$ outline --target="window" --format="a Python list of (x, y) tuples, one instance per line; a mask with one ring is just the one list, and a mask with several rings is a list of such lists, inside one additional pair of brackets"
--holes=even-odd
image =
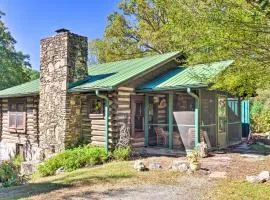
[(141, 102), (136, 102), (135, 107), (136, 107), (135, 112), (135, 130), (139, 131), (143, 131), (144, 127), (144, 112), (143, 103)]
[(26, 107), (26, 103), (24, 99), (16, 99), (12, 100), (9, 100), (9, 110), (8, 114), (9, 118), (8, 122), (9, 124), (9, 130), (12, 132), (20, 132), (24, 133), (25, 132), (26, 124), (26, 113), (25, 111)]
[(90, 118), (92, 116), (103, 116), (104, 112), (104, 103), (103, 99), (99, 98), (93, 98), (93, 97), (89, 99), (89, 114)]

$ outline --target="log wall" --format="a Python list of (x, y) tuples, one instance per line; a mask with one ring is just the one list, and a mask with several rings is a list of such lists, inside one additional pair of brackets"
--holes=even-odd
[(26, 101), (26, 129), (25, 133), (21, 133), (11, 132), (9, 128), (8, 113), (8, 103), (10, 99), (2, 99), (1, 106), (2, 110), (1, 114), (1, 133), (2, 131), (0, 146), (0, 159), (4, 160), (8, 159), (16, 154), (16, 145), (22, 145), (23, 151), (24, 156), (26, 161), (38, 160), (40, 155), (40, 149), (38, 148), (39, 144), (38, 115), (38, 101), (39, 101), (37, 96), (33, 97), (25, 97)]

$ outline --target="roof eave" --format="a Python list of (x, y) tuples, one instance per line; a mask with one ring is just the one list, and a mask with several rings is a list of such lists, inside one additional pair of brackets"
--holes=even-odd
[(88, 87), (84, 88), (83, 87), (79, 88), (72, 88), (67, 91), (71, 93), (82, 92), (93, 92), (97, 90), (102, 91), (111, 91), (115, 90), (115, 87), (100, 87), (86, 88)]
[(34, 93), (29, 93), (25, 94), (27, 93), (23, 93), (19, 94), (21, 93), (6, 95), (0, 95), (0, 99), (7, 98), (13, 98), (22, 97), (37, 96), (39, 95), (39, 92), (32, 92)]
[(186, 85), (184, 86), (167, 87), (153, 88), (137, 89), (134, 91), (139, 92), (144, 92), (165, 91), (178, 90), (190, 88), (198, 89), (202, 88), (206, 88), (209, 86), (207, 85)]

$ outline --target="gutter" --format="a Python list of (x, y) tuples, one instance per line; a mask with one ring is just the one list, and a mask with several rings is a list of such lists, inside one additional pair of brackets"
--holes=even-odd
[(95, 92), (96, 96), (101, 98), (105, 100), (105, 134), (104, 132), (105, 140), (105, 149), (107, 154), (109, 150), (108, 140), (109, 130), (108, 125), (109, 127), (109, 100), (107, 96), (103, 95), (102, 96), (99, 92), (99, 90), (95, 90)]
[(196, 94), (191, 91), (191, 88), (187, 88), (187, 93), (194, 98), (195, 98), (195, 149), (196, 149), (199, 143), (199, 132), (200, 128), (199, 115), (199, 108), (200, 110), (199, 101), (200, 99), (199, 98)]

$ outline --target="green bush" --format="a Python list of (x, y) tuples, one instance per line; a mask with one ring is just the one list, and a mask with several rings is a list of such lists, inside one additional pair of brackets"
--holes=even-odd
[(87, 166), (91, 166), (104, 163), (108, 160), (108, 155), (105, 150), (104, 148), (91, 146), (82, 146), (84, 147), (79, 147), (71, 149), (69, 149), (55, 155), (47, 160), (41, 165), (38, 168), (39, 173), (43, 176), (55, 175), (56, 170), (63, 166), (66, 171), (72, 171), (79, 168)]
[(130, 147), (118, 147), (113, 151), (113, 155), (114, 159), (122, 161), (127, 160), (129, 159), (132, 151)]
[(270, 91), (269, 89), (267, 90), (261, 90), (257, 91), (258, 95), (254, 98), (251, 99), (251, 107), (250, 114), (251, 124), (251, 128), (253, 132), (265, 132), (270, 131)]
[(19, 174), (20, 172), (20, 165), (23, 160), (20, 156), (16, 156), (16, 157), (12, 159), (7, 161), (3, 161), (0, 165), (0, 182), (1, 182), (3, 187), (14, 186), (12, 185), (17, 185), (21, 184), (24, 181), (22, 176), (21, 178)]
[(265, 110), (259, 113), (256, 113), (252, 115), (251, 114), (251, 118), (252, 130), (256, 132), (265, 132), (270, 131), (270, 110)]
[(67, 145), (67, 149), (71, 149), (79, 147), (82, 147), (89, 144), (89, 141), (84, 137), (80, 137), (73, 143), (71, 143)]

